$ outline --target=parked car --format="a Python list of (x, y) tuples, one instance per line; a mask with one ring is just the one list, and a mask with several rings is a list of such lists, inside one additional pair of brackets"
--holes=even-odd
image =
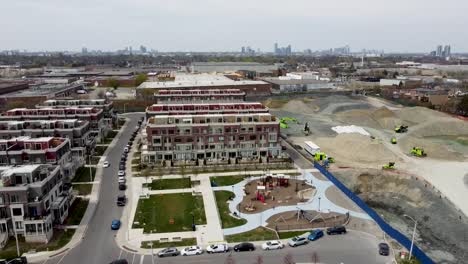
[(346, 228), (343, 226), (336, 226), (334, 227), (328, 228), (326, 232), (327, 232), (328, 235), (345, 234), (347, 233)]
[(314, 241), (319, 239), (320, 238), (324, 236), (324, 234), (322, 230), (320, 229), (314, 229), (316, 230), (312, 230), (309, 235), (308, 238), (310, 241)]
[(255, 249), (255, 248), (254, 244), (248, 242), (244, 242), (234, 246), (233, 250), (237, 252), (244, 251), (254, 251)]
[(199, 255), (203, 253), (203, 250), (198, 246), (191, 246), (186, 248), (185, 248), (181, 251), (181, 255), (184, 256)]
[(125, 184), (126, 182), (126, 181), (125, 177), (119, 177), (118, 182), (120, 184)]
[(125, 259), (119, 259), (117, 260), (113, 261), (109, 264), (128, 264), (128, 261)]
[(217, 253), (228, 252), (229, 250), (229, 246), (226, 244), (212, 244), (214, 245), (210, 245), (206, 248), (206, 252), (209, 253)]
[(119, 164), (119, 170), (125, 170), (125, 164)]
[(110, 165), (111, 164), (107, 161), (106, 160), (103, 164), (104, 169), (105, 168), (108, 168)]
[(119, 183), (119, 190), (126, 190), (126, 184), (124, 183)]
[(158, 257), (162, 257), (175, 256), (179, 255), (180, 253), (177, 248), (171, 247), (172, 248), (167, 248), (162, 250), (157, 253)]
[(123, 170), (119, 170), (118, 172), (118, 176), (125, 176), (125, 171)]
[(128, 153), (129, 152), (129, 148), (127, 147), (124, 148), (124, 153)]
[(378, 246), (379, 250), (379, 254), (383, 256), (388, 256), (390, 251), (389, 245), (386, 243), (380, 243)]
[(302, 236), (296, 236), (289, 240), (288, 243), (291, 247), (294, 247), (302, 245), (306, 245), (308, 242), (307, 238)]
[(281, 241), (277, 240), (271, 240), (273, 241), (268, 241), (263, 244), (262, 245), (262, 249), (265, 250), (273, 250), (280, 249), (284, 248), (284, 244)]
[(120, 206), (125, 206), (127, 199), (125, 195), (119, 195), (117, 198), (117, 205)]
[(120, 228), (121, 222), (120, 220), (113, 220), (111, 224), (111, 229), (114, 230), (118, 230)]

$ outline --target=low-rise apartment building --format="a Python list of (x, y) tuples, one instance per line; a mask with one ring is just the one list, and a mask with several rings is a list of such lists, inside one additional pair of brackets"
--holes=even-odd
[(249, 161), (261, 160), (266, 161), (270, 158), (279, 157), (281, 153), (279, 120), (274, 116), (268, 113), (250, 113), (228, 114), (219, 114), (179, 115), (157, 115), (148, 119), (145, 135), (147, 141), (142, 151), (143, 162), (173, 166), (181, 164), (188, 165), (203, 165), (220, 163), (225, 164), (234, 164)]
[(37, 109), (21, 108), (17, 108), (6, 111), (3, 115), (0, 116), (0, 120), (11, 120), (15, 121), (38, 120), (51, 119), (49, 120), (62, 119), (76, 119), (88, 121), (94, 137), (99, 141), (103, 138), (112, 127), (111, 125), (105, 123), (104, 118), (104, 110), (92, 107), (69, 107), (65, 108), (43, 108)]
[(215, 102), (219, 103), (226, 102), (243, 102), (245, 98), (245, 92), (238, 89), (227, 89), (223, 90), (219, 89), (211, 89), (203, 90), (197, 89), (199, 90), (159, 90), (154, 94), (154, 98), (157, 104), (181, 104), (200, 103)]
[(68, 211), (70, 203), (70, 191), (63, 185), (63, 177), (58, 165), (37, 165), (9, 166), (0, 166), (0, 244), (4, 244), (8, 239), (9, 236), (24, 235), (26, 242), (46, 243), (50, 241), (53, 235), (53, 223), (62, 224), (68, 215)]
[(17, 165), (42, 164), (59, 165), (62, 174), (67, 180), (71, 178), (77, 169), (84, 164), (84, 158), (78, 153), (74, 152), (71, 146), (70, 140), (66, 138), (50, 137), (45, 137), (33, 138), (25, 136), (21, 137), (6, 139), (0, 139), (0, 165), (12, 166)]
[(260, 103), (256, 102), (236, 102), (234, 103), (209, 103), (187, 104), (157, 104), (150, 106), (146, 109), (146, 113), (147, 117), (159, 115), (189, 115), (212, 114), (220, 114), (263, 113), (268, 113), (269, 109)]

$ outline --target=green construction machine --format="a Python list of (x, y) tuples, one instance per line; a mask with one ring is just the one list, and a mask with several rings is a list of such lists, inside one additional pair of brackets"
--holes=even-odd
[(413, 147), (411, 151), (411, 155), (418, 157), (426, 157), (427, 155), (427, 153), (425, 152), (423, 148), (419, 147)]
[(395, 129), (395, 132), (398, 133), (404, 133), (408, 131), (408, 126), (400, 125), (401, 126), (397, 126)]
[(395, 169), (395, 162), (389, 162), (389, 163), (382, 166), (382, 169), (387, 170), (391, 170)]
[(397, 144), (397, 140), (396, 137), (392, 137), (390, 142), (392, 143), (390, 144)]

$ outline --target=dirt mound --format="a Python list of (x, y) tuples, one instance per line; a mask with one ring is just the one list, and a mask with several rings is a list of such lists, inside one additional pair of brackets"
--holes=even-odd
[(435, 120), (437, 118), (445, 118), (449, 117), (449, 116), (443, 113), (436, 111), (423, 107), (406, 107), (397, 112), (397, 116), (401, 119), (405, 121), (407, 121), (418, 124), (421, 123)]
[(411, 130), (410, 126), (410, 133), (419, 137), (443, 136), (466, 135), (468, 135), (468, 122), (464, 122), (464, 121), (452, 118), (447, 119), (449, 120), (444, 121), (432, 122), (425, 125), (419, 127), (415, 130)]
[(343, 122), (347, 123), (379, 129), (388, 129), (393, 130), (396, 126), (401, 125), (403, 121), (398, 118), (397, 114), (390, 110), (386, 107), (381, 107), (374, 110), (370, 109), (366, 110), (352, 110), (336, 114), (336, 119)]
[(282, 106), (281, 110), (297, 114), (310, 114), (318, 111), (318, 107), (311, 103), (306, 103), (302, 100), (292, 100)]
[(288, 102), (288, 100), (286, 99), (269, 99), (267, 100), (262, 102), (262, 104), (269, 108), (276, 109), (276, 108), (280, 108)]
[(381, 107), (375, 110), (370, 114), (373, 119), (377, 120), (385, 118), (397, 118), (397, 115), (392, 111), (386, 107)]
[(418, 137), (408, 136), (398, 141), (398, 145), (402, 151), (409, 154), (413, 147), (420, 147), (424, 149), (427, 154), (428, 158), (435, 159), (447, 160), (456, 161), (461, 161), (465, 160), (464, 154), (457, 152), (452, 149), (447, 145), (442, 143), (435, 142), (431, 139), (418, 138)]
[(357, 134), (340, 134), (333, 138), (318, 138), (314, 141), (320, 146), (323, 151), (336, 159), (339, 164), (343, 164), (359, 166), (374, 167), (379, 167), (391, 161), (396, 161), (399, 159), (380, 142), (376, 140), (372, 140), (370, 137)]

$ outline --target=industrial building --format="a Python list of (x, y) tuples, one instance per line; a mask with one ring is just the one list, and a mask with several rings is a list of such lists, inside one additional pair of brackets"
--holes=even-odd
[(242, 70), (265, 72), (271, 72), (278, 71), (279, 68), (278, 65), (271, 64), (271, 65), (267, 64), (263, 64), (254, 62), (193, 62), (190, 69), (192, 73), (203, 73), (222, 72), (220, 73), (227, 72), (234, 72)]
[(280, 77), (276, 78), (263, 78), (262, 80), (271, 84), (272, 86), (272, 93), (277, 93), (300, 92), (304, 92), (319, 89), (331, 89), (335, 88), (335, 84), (331, 82), (319, 80), (311, 79), (300, 79), (289, 77)]

